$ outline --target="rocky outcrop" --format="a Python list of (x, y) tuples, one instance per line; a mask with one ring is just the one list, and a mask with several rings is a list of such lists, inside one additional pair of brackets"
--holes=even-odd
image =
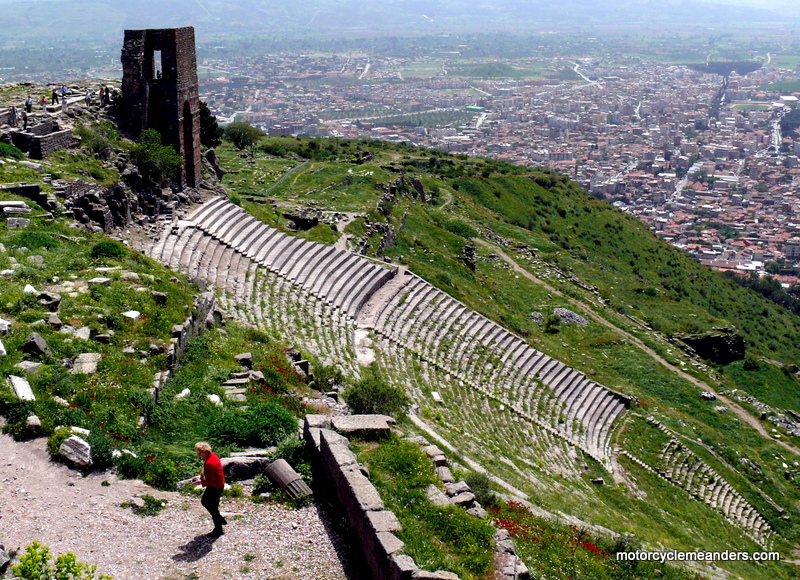
[(745, 357), (745, 342), (743, 337), (728, 329), (719, 329), (702, 334), (678, 335), (674, 337), (687, 345), (705, 360), (713, 362), (721, 365), (725, 365)]

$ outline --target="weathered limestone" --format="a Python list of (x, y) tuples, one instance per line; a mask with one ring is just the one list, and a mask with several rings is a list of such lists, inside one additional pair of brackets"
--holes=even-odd
[(12, 375), (9, 375), (8, 380), (17, 397), (23, 400), (32, 401), (36, 400), (35, 396), (29, 383), (25, 378)]
[(87, 467), (92, 465), (91, 446), (83, 439), (76, 435), (72, 435), (63, 442), (59, 448), (59, 454), (77, 465)]
[(392, 427), (396, 422), (391, 416), (383, 415), (350, 415), (348, 416), (336, 416), (331, 419), (332, 428), (340, 433), (364, 435), (368, 436), (373, 435), (388, 435)]
[(36, 356), (47, 355), (51, 353), (51, 351), (46, 341), (37, 333), (31, 333), (22, 347), (21, 350), (26, 353)]
[(98, 364), (102, 357), (99, 353), (82, 353), (74, 361), (71, 373), (76, 374), (82, 373), (85, 374), (94, 374), (97, 370)]

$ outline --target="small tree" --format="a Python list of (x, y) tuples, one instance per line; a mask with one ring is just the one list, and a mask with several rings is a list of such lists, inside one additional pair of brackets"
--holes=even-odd
[(245, 122), (233, 122), (225, 127), (223, 134), (224, 138), (232, 143), (236, 149), (240, 150), (249, 149), (252, 153), (257, 143), (264, 134), (261, 130)]
[(172, 146), (162, 144), (162, 136), (155, 129), (147, 129), (142, 132), (140, 141), (131, 151), (131, 159), (138, 169), (142, 176), (150, 179), (158, 184), (168, 182), (177, 183), (179, 179), (181, 166), (183, 161)]
[(213, 148), (220, 145), (223, 131), (219, 126), (216, 117), (211, 113), (209, 108), (205, 102), (200, 101), (199, 113), (200, 129), (200, 141), (203, 146), (209, 148)]
[(360, 414), (384, 414), (396, 417), (406, 413), (410, 405), (410, 400), (402, 389), (390, 385), (380, 376), (378, 372), (370, 368), (361, 379), (345, 390), (342, 395), (353, 413)]

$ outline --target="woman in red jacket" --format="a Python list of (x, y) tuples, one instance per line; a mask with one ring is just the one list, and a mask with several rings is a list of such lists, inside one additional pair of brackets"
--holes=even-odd
[(225, 484), (224, 474), (221, 462), (218, 456), (212, 452), (211, 446), (205, 442), (200, 442), (195, 445), (196, 454), (204, 461), (203, 473), (197, 479), (200, 484), (206, 488), (201, 499), (201, 503), (210, 514), (214, 524), (214, 528), (210, 535), (217, 536), (224, 534), (222, 526), (228, 523), (221, 515), (218, 508)]

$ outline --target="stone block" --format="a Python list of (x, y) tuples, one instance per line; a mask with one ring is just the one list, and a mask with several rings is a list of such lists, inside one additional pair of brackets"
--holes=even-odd
[(76, 374), (82, 373), (83, 374), (94, 374), (97, 370), (98, 364), (102, 357), (99, 353), (82, 353), (75, 359), (71, 373)]
[(32, 374), (36, 372), (43, 366), (41, 363), (29, 361), (21, 361), (13, 366), (21, 370), (26, 374)]
[(25, 218), (7, 218), (7, 229), (14, 229), (27, 228), (30, 224), (32, 220)]
[(0, 342), (0, 356), (6, 356), (7, 354), (7, 352), (1, 339)]
[(450, 501), (452, 504), (464, 506), (469, 506), (474, 503), (475, 497), (473, 493), (469, 492), (463, 492), (451, 498)]
[(376, 532), (395, 532), (400, 531), (402, 527), (399, 521), (393, 512), (388, 510), (384, 510), (380, 511), (375, 511), (367, 512), (366, 516), (370, 527)]
[(320, 428), (329, 429), (331, 420), (330, 417), (331, 416), (319, 414), (310, 414), (305, 416), (304, 423), (304, 430), (315, 428)]
[(31, 333), (28, 337), (21, 350), (26, 353), (37, 356), (48, 354), (50, 354), (51, 351), (46, 341), (37, 333)]
[(426, 489), (426, 495), (430, 502), (434, 505), (440, 506), (444, 506), (449, 505), (449, 499), (436, 485), (430, 484)]
[(486, 519), (488, 516), (488, 512), (481, 507), (472, 507), (467, 510), (467, 513), (475, 517), (482, 519)]
[(252, 353), (248, 352), (239, 354), (234, 357), (235, 361), (245, 367), (245, 368), (252, 369), (253, 361)]
[(412, 574), (418, 569), (414, 561), (410, 556), (395, 554), (391, 555), (389, 564), (390, 578), (393, 580), (412, 580)]
[(59, 449), (59, 454), (74, 463), (81, 466), (92, 466), (91, 448), (85, 440), (76, 435), (72, 435), (62, 443)]
[(89, 285), (90, 284), (109, 285), (111, 281), (111, 279), (107, 277), (98, 277), (88, 280)]
[(38, 416), (34, 415), (29, 415), (31, 416), (27, 417), (26, 424), (28, 429), (35, 429), (41, 427), (41, 421)]
[(76, 329), (73, 335), (76, 338), (84, 340), (89, 340), (91, 336), (91, 331), (88, 325), (80, 328)]
[(252, 479), (257, 475), (265, 473), (270, 463), (269, 460), (263, 457), (254, 457), (232, 457), (220, 458), (226, 477), (232, 479)]
[(333, 429), (341, 433), (366, 435), (373, 434), (388, 434), (391, 428), (390, 424), (395, 424), (394, 418), (384, 415), (352, 415), (350, 416), (338, 416), (331, 419)]
[(17, 397), (23, 400), (32, 401), (36, 400), (35, 396), (29, 383), (26, 378), (10, 375), (8, 380)]
[(378, 544), (383, 555), (389, 556), (394, 553), (402, 550), (405, 544), (391, 532), (378, 532), (376, 536)]
[(11, 323), (8, 321), (0, 318), (0, 332), (5, 333), (7, 333), (10, 329)]
[(38, 302), (48, 309), (48, 310), (55, 311), (59, 308), (62, 298), (59, 294), (52, 292), (42, 291), (37, 296)]
[(445, 487), (445, 491), (448, 495), (452, 497), (462, 493), (471, 491), (468, 485), (465, 481), (460, 481), (456, 483), (447, 484)]
[(454, 483), (454, 477), (451, 471), (448, 467), (444, 466), (436, 467), (436, 473), (438, 478), (444, 483)]
[(370, 481), (359, 471), (345, 471), (343, 475), (353, 498), (358, 503), (358, 508), (365, 512), (383, 510), (384, 504), (377, 491)]
[(458, 575), (452, 572), (439, 570), (434, 572), (431, 572), (422, 570), (418, 570), (412, 574), (412, 580), (459, 580)]
[(435, 456), (444, 455), (444, 452), (435, 445), (429, 445), (425, 447), (424, 446), (423, 450), (430, 458), (434, 458)]

